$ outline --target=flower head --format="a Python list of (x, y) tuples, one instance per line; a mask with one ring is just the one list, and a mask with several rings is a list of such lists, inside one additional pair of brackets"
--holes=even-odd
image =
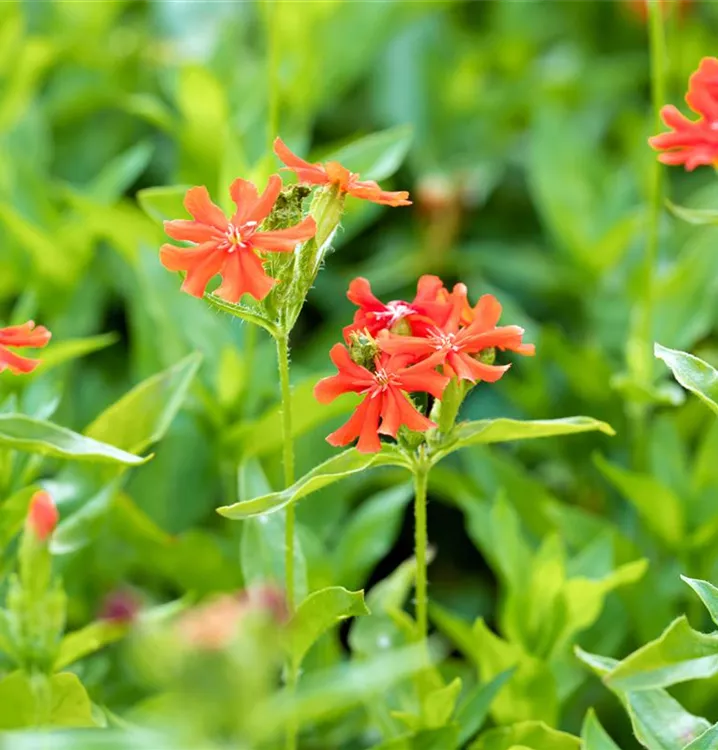
[(402, 355), (417, 361), (429, 358), (435, 361), (438, 357), (446, 374), (454, 374), (461, 380), (495, 382), (509, 369), (510, 365), (494, 365), (486, 363), (475, 356), (493, 349), (506, 350), (529, 356), (535, 354), (534, 346), (521, 342), (525, 330), (518, 326), (497, 326), (502, 310), (500, 303), (491, 295), (483, 295), (473, 309), (468, 305), (466, 287), (462, 284), (457, 284), (452, 294), (452, 312), (444, 325), (431, 327), (421, 336), (395, 336), (386, 331), (377, 338), (381, 350), (391, 355)]
[(691, 171), (700, 165), (718, 165), (718, 58), (703, 58), (697, 71), (691, 76), (686, 101), (691, 110), (700, 116), (697, 120), (691, 120), (685, 116), (673, 105), (662, 107), (661, 116), (665, 124), (672, 131), (656, 135), (648, 140), (653, 149), (663, 152), (658, 157), (662, 163), (670, 165), (684, 165), (686, 170)]
[(55, 505), (50, 495), (44, 491), (39, 491), (32, 496), (30, 503), (26, 523), (26, 527), (32, 532), (39, 541), (45, 541), (53, 532), (59, 520), (59, 514)]
[(261, 232), (259, 227), (270, 213), (282, 188), (281, 177), (273, 174), (261, 196), (252, 182), (241, 179), (234, 180), (230, 188), (230, 195), (237, 208), (234, 214), (228, 219), (219, 207), (212, 202), (205, 187), (193, 187), (186, 193), (185, 206), (194, 220), (178, 220), (165, 222), (165, 230), (172, 239), (196, 243), (192, 248), (181, 248), (168, 243), (161, 246), (160, 261), (170, 271), (187, 271), (182, 290), (196, 297), (202, 297), (211, 278), (216, 275), (222, 276), (222, 283), (214, 294), (230, 302), (237, 303), (244, 294), (249, 294), (258, 300), (264, 299), (277, 281), (265, 273), (259, 252), (292, 252), (298, 243), (309, 239), (316, 233), (316, 223), (310, 216), (292, 227)]
[(10, 348), (44, 348), (50, 340), (51, 334), (47, 329), (41, 326), (36, 326), (32, 320), (22, 325), (0, 328), (0, 372), (8, 368), (13, 374), (25, 374), (31, 372), (40, 364), (40, 360), (23, 357), (11, 351)]
[(339, 373), (323, 379), (315, 386), (314, 395), (320, 403), (329, 403), (342, 394), (352, 392), (365, 395), (364, 399), (347, 423), (327, 437), (327, 441), (334, 446), (346, 445), (358, 438), (357, 450), (367, 453), (379, 451), (381, 446), (379, 434), (388, 435), (395, 438), (402, 424), (412, 431), (424, 431), (436, 425), (420, 413), (412, 404), (406, 394), (416, 392), (427, 392), (439, 400), (449, 381), (448, 377), (435, 371), (437, 360), (428, 359), (416, 365), (407, 366), (407, 358), (380, 354), (376, 359), (372, 370), (355, 363), (346, 348), (339, 343), (330, 350), (330, 356)]
[(324, 164), (308, 162), (294, 154), (279, 137), (275, 139), (274, 146), (275, 153), (286, 166), (290, 170), (295, 172), (300, 182), (323, 186), (328, 185), (335, 185), (340, 191), (361, 199), (384, 205), (395, 206), (402, 206), (411, 205), (408, 191), (384, 191), (375, 181), (361, 180), (359, 174), (353, 173), (337, 162), (331, 161)]
[(433, 325), (441, 325), (446, 322), (452, 305), (438, 299), (439, 290), (444, 287), (441, 280), (434, 276), (422, 276), (418, 282), (417, 293), (413, 301), (394, 300), (387, 303), (381, 302), (372, 292), (370, 284), (365, 278), (359, 277), (351, 281), (347, 295), (348, 299), (358, 307), (353, 323), (344, 329), (344, 337), (348, 342), (351, 332), (366, 330), (371, 336), (375, 336), (381, 331), (402, 329), (408, 333), (418, 333)]

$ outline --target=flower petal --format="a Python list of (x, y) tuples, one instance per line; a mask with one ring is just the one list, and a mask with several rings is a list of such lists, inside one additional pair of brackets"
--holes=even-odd
[(211, 201), (207, 188), (203, 186), (200, 186), (189, 189), (185, 196), (184, 203), (186, 209), (192, 215), (194, 219), (200, 223), (213, 226), (223, 232), (227, 229), (228, 223), (227, 219), (221, 209)]
[(265, 298), (277, 282), (265, 273), (261, 259), (249, 248), (238, 248), (235, 252), (229, 254), (222, 267), (222, 285), (215, 291), (216, 295), (230, 302), (237, 303), (244, 294), (249, 294), (259, 301)]
[(261, 251), (282, 252), (293, 252), (298, 243), (306, 241), (316, 234), (316, 223), (312, 216), (308, 216), (297, 225), (283, 229), (255, 233), (251, 238), (251, 244)]

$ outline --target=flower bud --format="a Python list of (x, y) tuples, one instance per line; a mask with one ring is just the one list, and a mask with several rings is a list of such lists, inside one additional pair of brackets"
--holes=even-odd
[(121, 624), (128, 624), (134, 621), (140, 609), (141, 603), (139, 597), (132, 591), (128, 589), (122, 589), (110, 593), (105, 599), (99, 614), (100, 619)]
[(45, 541), (53, 532), (59, 520), (59, 513), (50, 495), (44, 491), (39, 491), (31, 498), (26, 524), (26, 528), (33, 533), (39, 541)]
[(495, 363), (496, 357), (496, 350), (493, 346), (492, 348), (485, 349), (475, 354), (474, 357), (476, 360), (484, 364), (491, 365)]
[(367, 330), (362, 331), (352, 331), (350, 334), (349, 349), (351, 358), (355, 363), (372, 371), (374, 370), (374, 362), (379, 353), (379, 347), (375, 339), (369, 334)]

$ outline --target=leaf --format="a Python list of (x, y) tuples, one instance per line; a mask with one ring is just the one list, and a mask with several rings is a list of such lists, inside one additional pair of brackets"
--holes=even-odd
[(413, 131), (411, 125), (400, 125), (356, 140), (338, 150), (322, 157), (322, 161), (337, 161), (352, 171), (360, 174), (361, 178), (378, 181), (385, 179), (391, 176), (398, 170), (407, 154), (411, 145)]
[(0, 414), (0, 445), (11, 449), (78, 461), (86, 461), (119, 464), (128, 466), (141, 465), (150, 459), (134, 455), (116, 447), (79, 434), (58, 425), (18, 414)]
[[(686, 711), (664, 688), (625, 692), (612, 687), (612, 689), (626, 707), (637, 739), (649, 750), (683, 750), (686, 743), (699, 736), (710, 727), (709, 722), (702, 717), (695, 716)], [(576, 656), (603, 680), (619, 663), (617, 660), (589, 653), (578, 647), (574, 648)]]
[(718, 624), (718, 588), (709, 582), (698, 579), (693, 579), (682, 575), (681, 579), (691, 587), (696, 592), (707, 609), (714, 623)]
[(184, 206), (184, 199), (189, 187), (188, 185), (169, 186), (146, 188), (138, 191), (136, 195), (138, 203), (149, 217), (159, 222), (187, 217), (187, 212)]
[(87, 193), (95, 201), (108, 203), (118, 200), (123, 194), (138, 178), (146, 168), (154, 152), (154, 147), (152, 143), (146, 141), (137, 143), (116, 157), (103, 168), (101, 173), (88, 185)]
[(53, 666), (55, 671), (59, 671), (72, 664), (85, 656), (95, 652), (105, 646), (122, 638), (128, 632), (128, 624), (106, 620), (99, 620), (67, 635), (62, 639), (57, 657)]
[(31, 677), (20, 671), (15, 671), (0, 681), (0, 729), (4, 730), (17, 729), (38, 726), (38, 721), (42, 715), (37, 704), (36, 690), (48, 691), (50, 704), (46, 722), (39, 722), (43, 726), (66, 727), (88, 727), (95, 726), (90, 699), (77, 676), (71, 673), (59, 673), (50, 677), (38, 676), (37, 680), (47, 680), (47, 684), (34, 686)]
[(453, 750), (460, 746), (456, 726), (451, 725), (436, 729), (427, 729), (392, 739), (373, 747), (372, 750)]
[(681, 500), (672, 490), (649, 475), (635, 473), (609, 463), (601, 455), (596, 455), (594, 461), (604, 475), (636, 509), (648, 528), (660, 539), (674, 549), (684, 543), (685, 518), (683, 504)]
[(405, 509), (413, 496), (413, 488), (409, 482), (382, 491), (363, 501), (344, 526), (332, 555), (332, 563), (336, 578), (349, 586), (357, 586), (362, 584), (369, 573), (390, 551), (399, 533)]
[(502, 418), (498, 419), (459, 423), (449, 438), (448, 444), (437, 451), (441, 458), (456, 450), (473, 445), (532, 439), (594, 431), (598, 431), (611, 436), (616, 434), (609, 424), (587, 417), (570, 417), (561, 419), (525, 421)]
[(663, 687), (695, 679), (705, 679), (718, 674), (718, 634), (707, 635), (694, 630), (690, 626), (686, 618), (683, 616), (678, 618), (664, 631), (660, 637), (639, 649), (618, 664), (605, 678), (608, 685), (624, 691), (635, 690), (644, 690)]
[(714, 750), (718, 745), (718, 723), (711, 727), (683, 748), (682, 750)]
[(458, 706), (455, 719), (459, 727), (459, 740), (462, 747), (481, 729), (488, 715), (490, 707), (494, 699), (514, 673), (515, 669), (508, 669), (498, 675), (488, 683), (476, 685)]
[(518, 746), (525, 746), (534, 750), (580, 750), (581, 745), (578, 738), (552, 728), (540, 721), (528, 721), (515, 724), (513, 726), (496, 728), (487, 732), (476, 742), (470, 746), (470, 750), (510, 750)]
[(666, 204), (671, 213), (682, 220), (694, 225), (718, 225), (718, 210), (710, 209), (693, 209), (678, 205), (666, 199)]
[[(243, 421), (229, 428), (223, 440), (230, 449), (235, 450), (240, 456), (261, 456), (280, 450), (282, 445), (282, 422), (281, 405), (276, 405), (254, 422)], [(291, 397), (292, 419), (292, 435), (295, 439), (321, 424), (335, 417), (352, 411), (358, 402), (356, 398), (338, 399), (327, 405), (320, 405), (313, 397), (314, 387), (320, 378), (313, 377), (304, 381), (292, 389)]]
[(422, 702), (422, 718), (425, 728), (431, 729), (443, 727), (448, 724), (454, 712), (459, 695), (461, 691), (462, 684), (460, 678), (456, 678), (447, 685), (430, 692), (425, 696)]
[(603, 728), (598, 720), (593, 709), (589, 709), (584, 720), (581, 737), (583, 744), (583, 750), (620, 750)]
[(110, 440), (112, 444), (134, 452), (141, 451), (161, 439), (165, 434), (184, 401), (192, 381), (200, 365), (201, 355), (195, 352), (166, 370), (146, 379), (109, 407), (88, 426), (84, 433), (90, 438)]
[(656, 343), (654, 347), (655, 356), (663, 361), (669, 368), (680, 385), (697, 395), (709, 408), (718, 414), (718, 372), (707, 363), (692, 355), (678, 350), (669, 349)]
[(244, 519), (276, 511), (326, 486), (371, 467), (390, 465), (407, 467), (406, 460), (397, 446), (384, 444), (381, 451), (373, 454), (363, 454), (352, 448), (328, 460), (316, 467), (301, 478), (290, 487), (278, 492), (271, 493), (249, 500), (218, 508), (219, 514), (232, 519)]
[(322, 634), (338, 623), (350, 617), (371, 614), (365, 604), (363, 591), (352, 592), (342, 587), (337, 586), (325, 588), (310, 594), (298, 607), (288, 625), (288, 647), (294, 666), (298, 669), (307, 652)]

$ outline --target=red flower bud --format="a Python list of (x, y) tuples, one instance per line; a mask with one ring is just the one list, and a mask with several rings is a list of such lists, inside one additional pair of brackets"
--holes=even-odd
[(26, 524), (27, 528), (31, 530), (40, 541), (44, 541), (52, 534), (59, 520), (59, 513), (50, 495), (44, 491), (39, 491), (33, 495), (30, 504)]

